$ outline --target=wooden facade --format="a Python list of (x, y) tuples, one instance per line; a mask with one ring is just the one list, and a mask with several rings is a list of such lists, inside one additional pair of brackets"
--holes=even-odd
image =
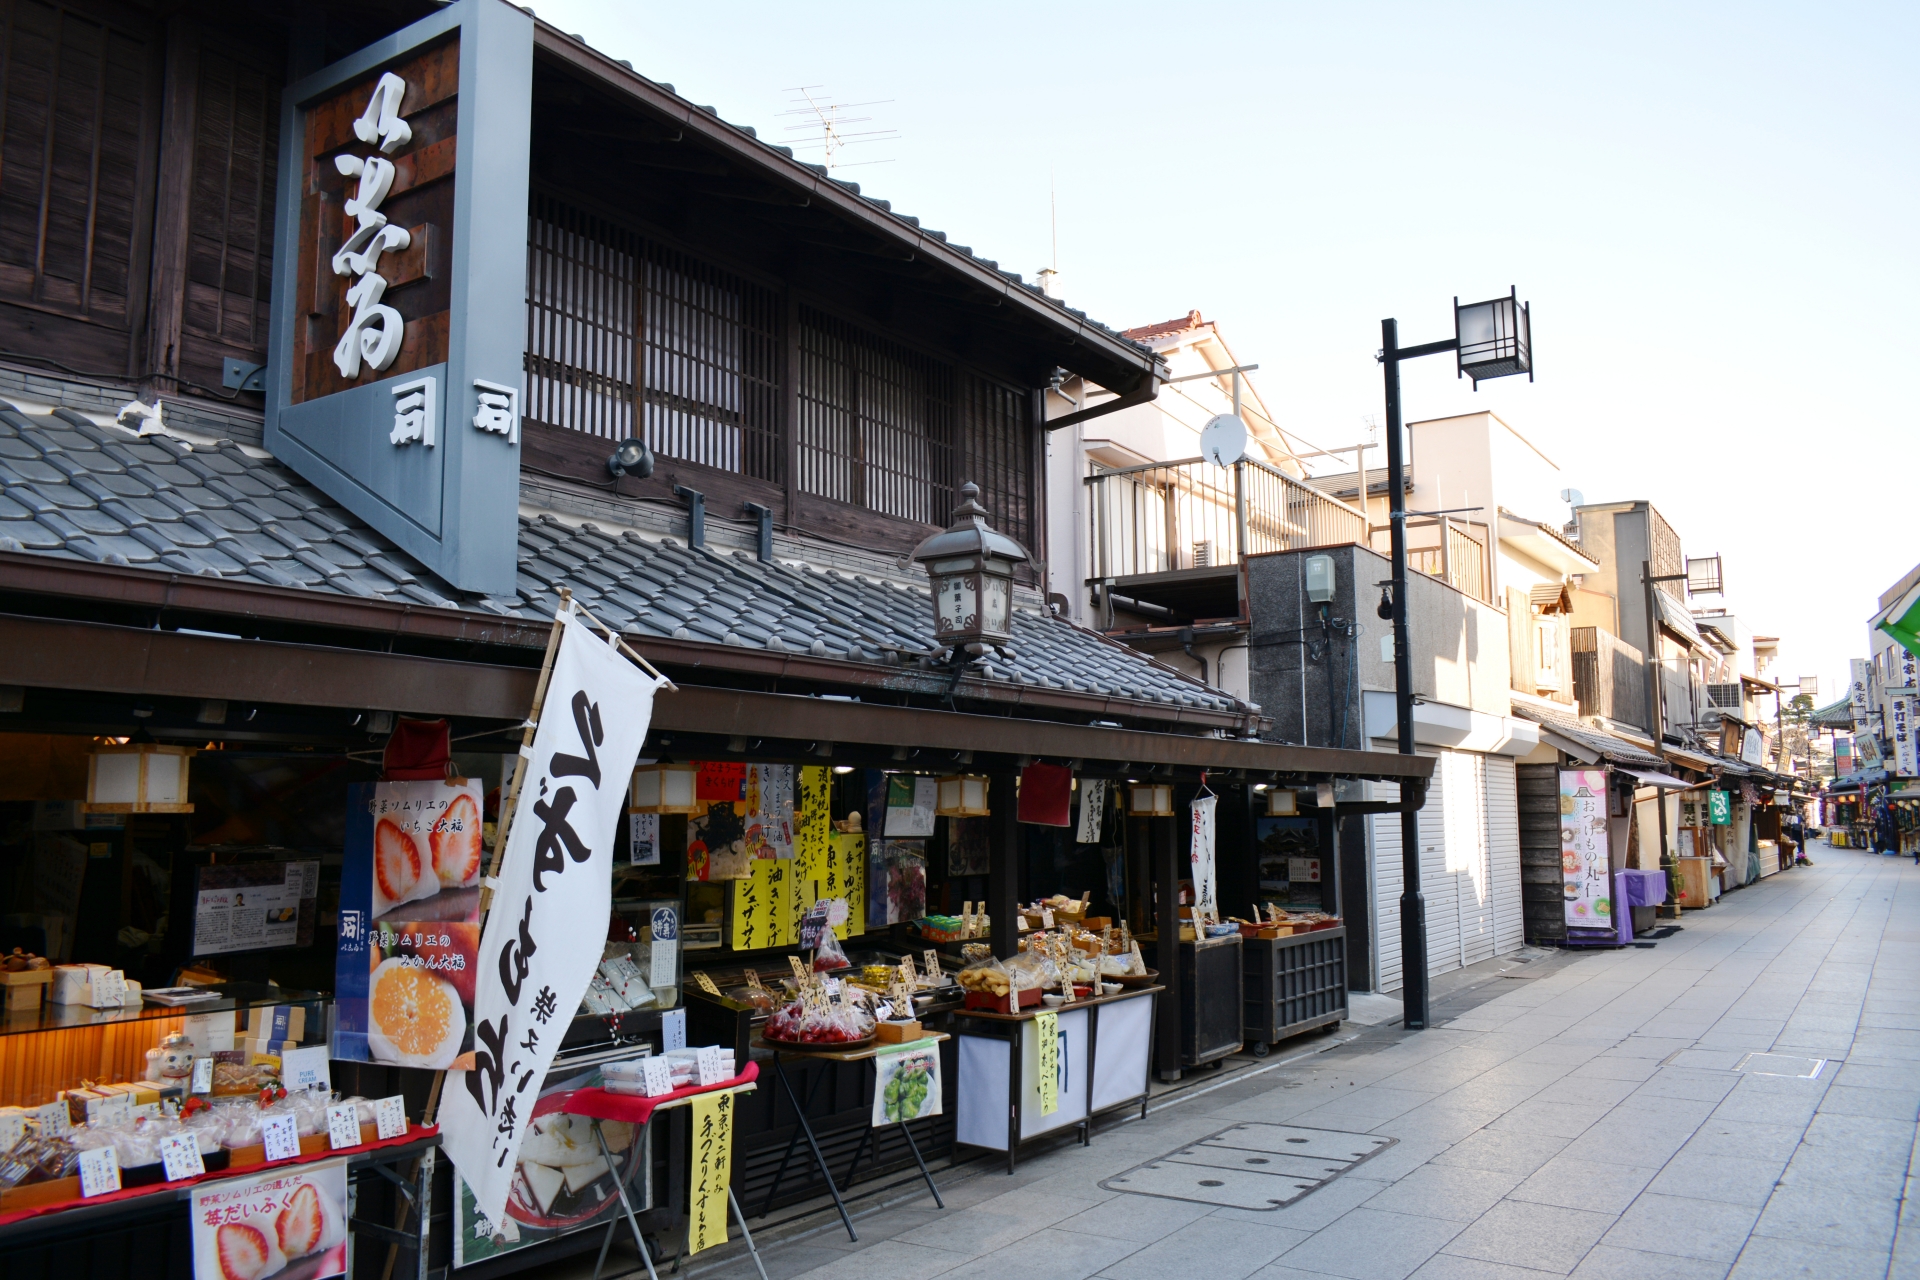
[[(523, 471), (639, 500), (678, 504), (676, 484), (705, 493), (711, 519), (744, 520), (743, 503), (765, 506), (784, 530), (899, 556), (948, 519), (960, 483), (976, 482), (997, 525), (1041, 553), (1044, 439), (1039, 389), (1066, 366), (1126, 392), (1150, 375), (1153, 357), (1032, 293), (987, 262), (812, 168), (548, 27), (536, 32)], [(352, 311), (330, 259), (351, 232), (335, 155), (371, 153), (352, 133), (376, 75), (311, 114), (299, 158), (279, 155), (283, 86), (437, 8), (424, 0), (321, 0), (296, 7), (241, 0), (166, 6), (127, 0), (0, 0), (0, 361), (171, 399), (260, 411), (262, 395), (225, 386), (225, 362), (266, 363), (273, 253), (299, 255), (294, 403), (341, 388), (331, 354)], [(412, 127), (382, 211), (412, 239), (378, 264), (407, 336), (388, 376), (438, 362), (446, 347), (459, 46), (451, 40), (412, 58), (401, 113)], [(290, 162), (305, 174), (298, 245), (274, 245), (276, 174)], [(649, 442), (660, 462), (652, 479), (609, 475), (611, 445), (632, 435)]]

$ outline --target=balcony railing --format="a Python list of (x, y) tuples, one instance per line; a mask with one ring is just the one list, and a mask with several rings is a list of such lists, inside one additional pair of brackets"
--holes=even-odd
[(1090, 575), (1095, 580), (1237, 564), (1244, 555), (1367, 542), (1366, 518), (1359, 510), (1265, 464), (1248, 459), (1226, 469), (1199, 458), (1101, 472), (1087, 477), (1091, 529)]
[[(1467, 595), (1491, 604), (1491, 584), (1488, 570), (1486, 546), (1476, 534), (1459, 522), (1444, 520), (1439, 521), (1441, 543), (1435, 547), (1409, 548), (1408, 561), (1410, 568), (1446, 582)], [(1409, 522), (1409, 538), (1413, 537), (1419, 522)]]

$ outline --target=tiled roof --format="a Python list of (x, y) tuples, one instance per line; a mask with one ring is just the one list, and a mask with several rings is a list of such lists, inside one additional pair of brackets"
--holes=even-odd
[(1192, 310), (1186, 316), (1170, 320), (1123, 330), (1121, 336), (1143, 343), (1156, 338), (1193, 331), (1209, 325), (1198, 310)]
[(1585, 723), (1570, 715), (1557, 714), (1532, 705), (1515, 702), (1512, 712), (1520, 718), (1530, 720), (1585, 746), (1611, 762), (1625, 766), (1658, 770), (1666, 767), (1666, 762), (1646, 748), (1624, 737)]
[[(692, 549), (680, 542), (569, 524), (549, 515), (520, 519), (518, 591), (511, 597), (486, 597), (454, 589), (279, 462), (225, 441), (206, 444), (102, 426), (66, 408), (38, 418), (0, 400), (0, 550), (35, 554), (541, 620), (552, 616), (562, 584), (602, 621), (624, 632), (874, 663), (898, 663), (931, 648), (929, 591), (858, 574), (759, 561), (746, 553)], [(987, 678), (1158, 705), (1230, 713), (1246, 710), (1237, 701), (1103, 637), (1052, 617), (1016, 610), (1014, 658), (995, 658), (975, 669)]]

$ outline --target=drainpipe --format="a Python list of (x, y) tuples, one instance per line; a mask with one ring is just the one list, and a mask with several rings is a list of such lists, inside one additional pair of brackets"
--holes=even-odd
[(1208, 671), (1208, 663), (1205, 657), (1196, 654), (1194, 647), (1194, 632), (1192, 627), (1184, 627), (1180, 633), (1180, 638), (1184, 652), (1191, 659), (1197, 662), (1200, 668), (1200, 678), (1202, 683), (1211, 686), (1212, 682), (1209, 678)]

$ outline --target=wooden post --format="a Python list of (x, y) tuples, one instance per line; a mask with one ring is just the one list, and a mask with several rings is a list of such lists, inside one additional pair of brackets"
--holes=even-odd
[(1018, 940), (1017, 910), (1021, 875), (1020, 843), (1021, 837), (1017, 815), (1016, 775), (1010, 772), (991, 775), (989, 781), (989, 843), (990, 857), (986, 908), (991, 922), (990, 942), (996, 956), (1010, 957), (1016, 953)]
[[(503, 791), (494, 847), (486, 878), (482, 885), (480, 898), (482, 926), (491, 904), (492, 894), (491, 882), (497, 878), (525, 775), (527, 761), (537, 730), (558, 648), (564, 633), (564, 622), (558, 617), (553, 624), (529, 715), (524, 727), (521, 750), (516, 760), (509, 786)], [(571, 610), (571, 588), (561, 587), (560, 592), (562, 616)]]
[(1178, 894), (1181, 869), (1178, 860), (1173, 818), (1147, 818), (1152, 875), (1156, 901), (1154, 922), (1157, 933), (1158, 984), (1164, 987), (1155, 1031), (1154, 1064), (1163, 1081), (1179, 1080), (1181, 1073), (1180, 1050), (1184, 1013), (1184, 984), (1180, 961)]
[[(145, 358), (145, 389), (177, 395), (180, 342), (184, 313), (199, 78), (199, 32), (192, 19), (179, 13), (167, 20), (163, 104), (152, 256), (152, 282)], [(296, 163), (296, 157), (282, 157), (282, 163)]]

